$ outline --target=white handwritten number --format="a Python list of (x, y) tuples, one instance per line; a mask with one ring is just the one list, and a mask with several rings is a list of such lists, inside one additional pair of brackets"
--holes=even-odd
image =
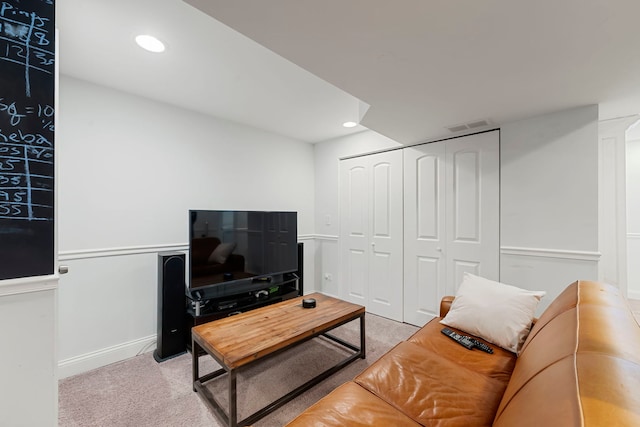
[(10, 117), (10, 124), (13, 126), (17, 126), (22, 118), (26, 116), (25, 114), (20, 114), (17, 109), (15, 102), (8, 104), (4, 103), (4, 98), (0, 98), (0, 112), (6, 112)]
[(0, 175), (0, 185), (3, 185), (10, 184), (13, 186), (19, 186), (21, 182), (21, 176), (14, 176), (10, 177), (5, 175)]
[(48, 58), (46, 58), (47, 53), (40, 52), (36, 52), (35, 55), (40, 61), (40, 65), (45, 66), (49, 66), (53, 65), (54, 61), (54, 57)]
[(0, 217), (3, 216), (19, 216), (23, 213), (22, 212), (21, 206), (9, 204), (0, 204)]
[(0, 155), (11, 156), (13, 157), (22, 156), (22, 151), (19, 147), (13, 146), (0, 146)]
[(10, 159), (6, 160), (0, 160), (0, 171), (11, 171), (15, 170), (15, 166), (14, 165), (21, 162), (21, 160), (13, 159)]

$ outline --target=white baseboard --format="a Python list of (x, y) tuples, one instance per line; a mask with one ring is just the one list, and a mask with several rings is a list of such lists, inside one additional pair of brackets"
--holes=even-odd
[(82, 373), (117, 362), (154, 350), (156, 347), (157, 335), (152, 335), (131, 341), (74, 357), (67, 359), (58, 362), (58, 378), (61, 379)]

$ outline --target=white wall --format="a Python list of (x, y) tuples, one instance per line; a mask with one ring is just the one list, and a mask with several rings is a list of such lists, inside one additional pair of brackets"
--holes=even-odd
[(35, 278), (4, 280), (0, 284), (0, 341), (2, 348), (0, 355), (0, 407), (1, 425), (14, 427), (51, 426), (57, 425), (58, 403), (56, 353), (56, 295), (57, 278), (46, 276)]
[[(225, 209), (292, 210), (298, 212), (298, 234), (306, 241), (314, 231), (314, 151), (310, 144), (159, 103), (68, 77), (61, 76), (59, 122), (57, 129), (59, 259), (61, 264), (69, 265), (71, 272), (61, 277), (59, 292), (59, 348), (60, 378), (125, 358), (154, 348), (156, 328), (157, 252), (187, 249), (188, 209)], [(313, 289), (313, 267), (305, 265), (305, 291)], [(306, 259), (313, 258), (313, 244), (305, 246)]]
[(339, 275), (339, 249), (338, 238), (340, 230), (339, 217), (339, 162), (340, 158), (369, 153), (374, 151), (401, 147), (402, 145), (390, 139), (372, 131), (366, 131), (320, 143), (314, 145), (315, 175), (315, 201), (316, 211), (315, 220), (316, 240), (314, 253), (316, 265), (315, 278), (316, 288), (330, 295), (340, 296), (338, 279)]
[[(569, 284), (578, 279), (598, 280), (598, 106), (587, 106), (504, 124), (501, 128), (501, 196), (501, 235), (500, 280), (524, 288), (548, 291), (539, 308), (539, 313)], [(315, 145), (316, 183), (316, 282), (324, 292), (339, 296), (340, 284), (336, 282), (339, 265), (338, 176), (338, 158), (384, 149), (399, 148), (400, 144), (373, 132), (364, 132), (359, 134), (322, 143)]]
[[(400, 147), (399, 143), (370, 131), (320, 143), (315, 146), (133, 96), (64, 76), (61, 81), (57, 152), (59, 173), (58, 217), (60, 262), (70, 266), (70, 273), (61, 278), (59, 290), (59, 350), (60, 378), (154, 349), (156, 327), (157, 252), (187, 248), (187, 209), (194, 208), (297, 210), (299, 214), (299, 233), (305, 244), (305, 293), (315, 289), (338, 296), (339, 158)], [(597, 107), (585, 107), (504, 125), (501, 132), (501, 280), (518, 286), (549, 291), (548, 302), (572, 280), (596, 278), (597, 270)]]
[(640, 299), (640, 263), (637, 261), (640, 260), (640, 134), (640, 130), (636, 130), (627, 142), (626, 157), (626, 175), (627, 211), (627, 258), (628, 262), (627, 280), (628, 297), (635, 299)]
[(541, 304), (541, 310), (569, 284), (578, 279), (597, 280), (598, 270), (598, 106), (587, 106), (527, 119), (507, 124), (501, 127), (501, 281), (525, 288), (547, 290), (547, 295)]

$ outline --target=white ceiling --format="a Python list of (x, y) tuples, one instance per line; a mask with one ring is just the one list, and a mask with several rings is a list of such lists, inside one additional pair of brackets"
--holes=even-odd
[[(61, 72), (137, 94), (313, 142), (364, 129), (345, 130), (340, 123), (364, 112), (359, 100), (371, 106), (360, 122), (365, 126), (405, 144), (447, 135), (447, 126), (484, 119), (497, 125), (517, 119), (588, 104), (599, 104), (601, 120), (640, 113), (640, 57), (638, 53), (640, 0), (469, 0), (447, 1), (421, 0), (185, 0), (215, 17), (217, 21), (178, 0), (57, 0)], [(137, 32), (151, 32), (169, 45), (166, 55), (154, 55), (140, 51), (131, 41)], [(219, 23), (224, 23), (269, 49), (265, 49)]]
[[(56, 25), (59, 30), (59, 64), (61, 73), (159, 101), (263, 129), (308, 142), (316, 142), (363, 130), (362, 126), (350, 129), (343, 128), (342, 123), (349, 120), (357, 121), (361, 102), (354, 97), (313, 75), (199, 11), (179, 0), (56, 0)], [(165, 54), (153, 54), (142, 50), (134, 43), (134, 37), (141, 33), (151, 33), (168, 44)]]

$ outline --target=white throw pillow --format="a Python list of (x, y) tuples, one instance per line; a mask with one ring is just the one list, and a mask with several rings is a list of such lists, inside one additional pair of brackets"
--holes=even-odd
[(464, 277), (448, 313), (439, 323), (453, 327), (482, 338), (492, 343), (517, 354), (520, 350), (529, 333), (537, 305), (546, 292), (542, 291), (531, 291), (522, 289), (476, 276), (465, 272)]
[(209, 264), (213, 262), (215, 263), (224, 264), (229, 256), (236, 247), (236, 243), (220, 243), (212, 252), (208, 259)]

